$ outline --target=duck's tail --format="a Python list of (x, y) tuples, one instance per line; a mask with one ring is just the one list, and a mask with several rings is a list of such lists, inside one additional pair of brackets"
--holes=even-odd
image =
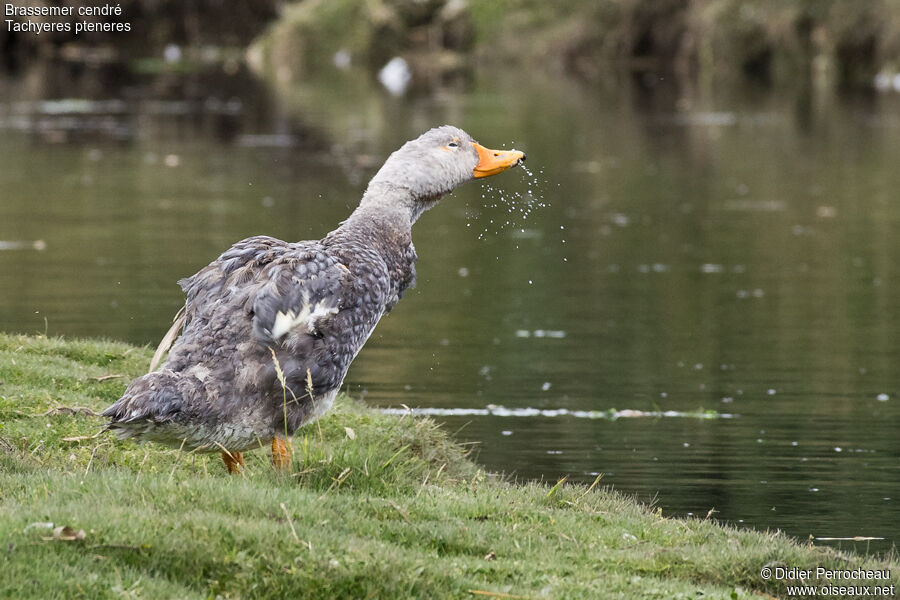
[(160, 425), (177, 421), (184, 407), (185, 379), (181, 373), (165, 369), (134, 379), (121, 397), (101, 414), (111, 419), (106, 429), (113, 431), (120, 439), (141, 435)]

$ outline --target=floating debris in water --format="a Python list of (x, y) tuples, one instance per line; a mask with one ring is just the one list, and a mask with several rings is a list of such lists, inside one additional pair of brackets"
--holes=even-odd
[[(706, 274), (716, 274), (725, 272), (726, 268), (723, 264), (707, 263), (700, 266), (700, 272)], [(746, 269), (743, 265), (735, 265), (730, 268), (730, 272), (738, 274), (744, 273)]]
[(642, 273), (650, 273), (648, 272), (663, 273), (671, 271), (671, 266), (661, 263), (654, 263), (653, 265), (649, 265), (645, 264), (638, 265), (637, 270)]
[(610, 216), (610, 218), (614, 224), (622, 228), (627, 227), (630, 223), (630, 218), (626, 215), (621, 213), (617, 213)]
[(889, 400), (890, 398), (888, 394), (884, 393), (880, 393), (876, 398), (878, 401), (885, 402)]
[(255, 148), (288, 148), (298, 145), (298, 141), (295, 136), (287, 134), (243, 134), (238, 137), (235, 144), (242, 147)]
[(47, 246), (45, 240), (23, 241), (4, 241), (0, 240), (0, 251), (5, 250), (34, 250), (41, 251), (45, 250)]
[(348, 69), (351, 65), (351, 55), (349, 51), (345, 49), (340, 49), (333, 55), (332, 60), (335, 67), (339, 69), (344, 70)]
[(515, 332), (516, 337), (523, 338), (528, 338), (532, 337), (539, 338), (550, 338), (561, 339), (566, 337), (566, 331), (560, 330), (547, 330), (539, 329), (532, 331), (521, 329)]
[(671, 117), (671, 122), (676, 125), (685, 126), (698, 126), (727, 127), (734, 126), (738, 121), (737, 115), (732, 112), (704, 112), (698, 111), (694, 112), (680, 113)]
[(611, 409), (600, 411), (571, 410), (563, 408), (555, 409), (541, 409), (528, 407), (508, 408), (501, 405), (490, 404), (483, 408), (447, 408), (435, 407), (413, 408), (399, 408), (391, 407), (378, 409), (381, 413), (399, 415), (410, 414), (422, 416), (484, 416), (507, 417), (555, 417), (566, 416), (585, 419), (604, 420), (616, 420), (622, 418), (669, 418), (726, 419), (735, 418), (739, 415), (707, 410), (700, 410), (692, 412), (676, 411), (647, 411), (632, 409), (617, 410)]
[(786, 210), (787, 206), (786, 202), (779, 200), (757, 200), (746, 198), (725, 200), (722, 206), (723, 210), (746, 212), (781, 212)]
[(892, 91), (900, 91), (900, 74), (882, 70), (874, 76), (873, 84), (875, 89), (881, 92)]
[(97, 114), (124, 113), (127, 109), (127, 105), (124, 101), (115, 99), (103, 100), (96, 100), (73, 98), (68, 99), (48, 100), (29, 102), (18, 102), (11, 106), (15, 113), (37, 113), (47, 115), (76, 114)]
[(386, 88), (388, 92), (395, 96), (400, 96), (404, 94), (411, 83), (412, 77), (412, 72), (406, 60), (401, 57), (394, 57), (378, 72), (378, 81)]
[(818, 207), (816, 211), (817, 217), (822, 218), (833, 218), (837, 215), (837, 211), (835, 207), (831, 206), (827, 206), (823, 205)]
[(183, 54), (181, 48), (176, 44), (167, 44), (164, 49), (163, 55), (165, 62), (170, 63), (176, 63), (181, 61)]
[(858, 536), (852, 537), (816, 537), (815, 540), (820, 541), (874, 541), (883, 540), (886, 538), (882, 537)]

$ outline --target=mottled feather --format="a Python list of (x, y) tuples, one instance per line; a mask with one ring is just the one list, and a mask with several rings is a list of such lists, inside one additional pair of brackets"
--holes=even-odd
[[(447, 126), (432, 130), (395, 152), (371, 182), (358, 208), (341, 226), (321, 240), (290, 243), (263, 235), (240, 240), (202, 270), (179, 282), (186, 298), (182, 316), (178, 316), (154, 356), (153, 369), (168, 347), (168, 354), (160, 369), (133, 380), (121, 398), (102, 414), (111, 418), (110, 428), (121, 437), (139, 437), (191, 449), (242, 451), (278, 437), (289, 437), (298, 428), (328, 410), (352, 362), (383, 315), (389, 312), (415, 280), (416, 255), (409, 232), (417, 217), (457, 185), (471, 178), (478, 157), (467, 133)], [(275, 371), (276, 359), (283, 373), (284, 388)], [(459, 152), (448, 152), (451, 142)]]

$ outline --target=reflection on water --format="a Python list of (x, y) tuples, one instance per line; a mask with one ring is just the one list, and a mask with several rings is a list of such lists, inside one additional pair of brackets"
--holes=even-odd
[[(529, 478), (595, 478), (660, 505), (669, 514), (715, 515), (756, 528), (780, 528), (799, 537), (886, 537), (859, 550), (885, 550), (900, 538), (900, 440), (896, 434), (898, 403), (900, 248), (897, 239), (900, 143), (897, 99), (890, 97), (836, 98), (742, 90), (719, 92), (586, 88), (570, 83), (498, 74), (474, 80), (470, 90), (403, 99), (390, 96), (364, 76), (341, 72), (334, 81), (270, 92), (245, 74), (162, 76), (146, 81), (129, 76), (117, 89), (75, 76), (69, 85), (41, 85), (47, 74), (2, 83), (0, 95), (0, 329), (117, 338), (152, 345), (164, 333), (183, 298), (174, 281), (199, 269), (237, 239), (263, 233), (289, 239), (321, 237), (350, 212), (372, 173), (394, 148), (432, 125), (448, 122), (462, 126), (487, 144), (525, 149), (531, 170), (464, 187), (416, 224), (420, 285), (384, 320), (350, 371), (346, 387), (375, 406), (450, 409), (440, 418), (463, 439), (481, 442), (477, 456), (486, 466)], [(558, 409), (578, 414), (641, 414), (647, 418), (590, 419), (540, 412)], [(734, 418), (665, 418), (669, 412)]]

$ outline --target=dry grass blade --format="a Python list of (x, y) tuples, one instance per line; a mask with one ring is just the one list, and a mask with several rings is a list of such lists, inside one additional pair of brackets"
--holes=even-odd
[(53, 531), (52, 537), (47, 537), (41, 538), (45, 541), (83, 541), (86, 537), (85, 531), (81, 529), (77, 530), (69, 526), (58, 526)]
[(183, 449), (186, 442), (186, 438), (184, 438), (181, 443), (179, 448), (179, 452), (176, 456), (176, 460), (175, 460), (169, 475), (168, 482), (171, 483), (175, 471), (180, 461), (182, 456), (181, 452)]
[(101, 416), (90, 408), (77, 406), (73, 407), (59, 406), (48, 410), (40, 415), (41, 416), (74, 415)]
[(178, 336), (185, 321), (184, 307), (182, 306), (176, 314), (173, 320), (173, 324), (162, 339), (155, 352), (150, 364), (148, 372), (153, 372), (160, 362), (163, 356), (171, 347), (175, 340)]
[(292, 535), (295, 541), (306, 546), (311, 553), (312, 550), (312, 546), (311, 542), (305, 541), (300, 539), (296, 532), (293, 522), (287, 509), (285, 503), (280, 503), (280, 507), (281, 507), (285, 515), (285, 517), (290, 527)]
[(123, 378), (125, 375), (117, 374), (109, 374), (95, 377), (90, 378), (93, 379), (99, 383), (105, 381), (113, 379)]
[(295, 540), (299, 543), (301, 541), (297, 534), (291, 518), (284, 503), (280, 503), (280, 507), (281, 507), (285, 515), (285, 517), (290, 527), (293, 536)]
[(246, 468), (244, 464), (239, 462), (232, 453), (221, 444), (217, 441), (214, 441), (215, 445), (220, 448), (220, 450), (224, 453), (234, 462), (240, 464), (240, 471), (241, 475), (244, 475)]
[(410, 518), (408, 514), (397, 504), (393, 501), (388, 501), (391, 506), (398, 512), (405, 522), (410, 523)]
[(500, 592), (494, 592), (486, 590), (480, 590), (470, 589), (466, 591), (471, 594), (476, 595), (498, 598), (515, 599), (527, 599), (526, 596), (512, 594)]
[(95, 439), (104, 433), (107, 429), (103, 429), (90, 436), (79, 436), (67, 437), (61, 438), (61, 441), (70, 442), (77, 442)]
[(269, 349), (272, 356), (277, 379), (284, 390), (287, 389), (285, 377), (282, 369), (278, 360), (274, 349), (270, 347)]
[(90, 470), (96, 451), (96, 450), (107, 444), (101, 443), (96, 446), (92, 449), (91, 455), (85, 470), (85, 475), (87, 475)]

